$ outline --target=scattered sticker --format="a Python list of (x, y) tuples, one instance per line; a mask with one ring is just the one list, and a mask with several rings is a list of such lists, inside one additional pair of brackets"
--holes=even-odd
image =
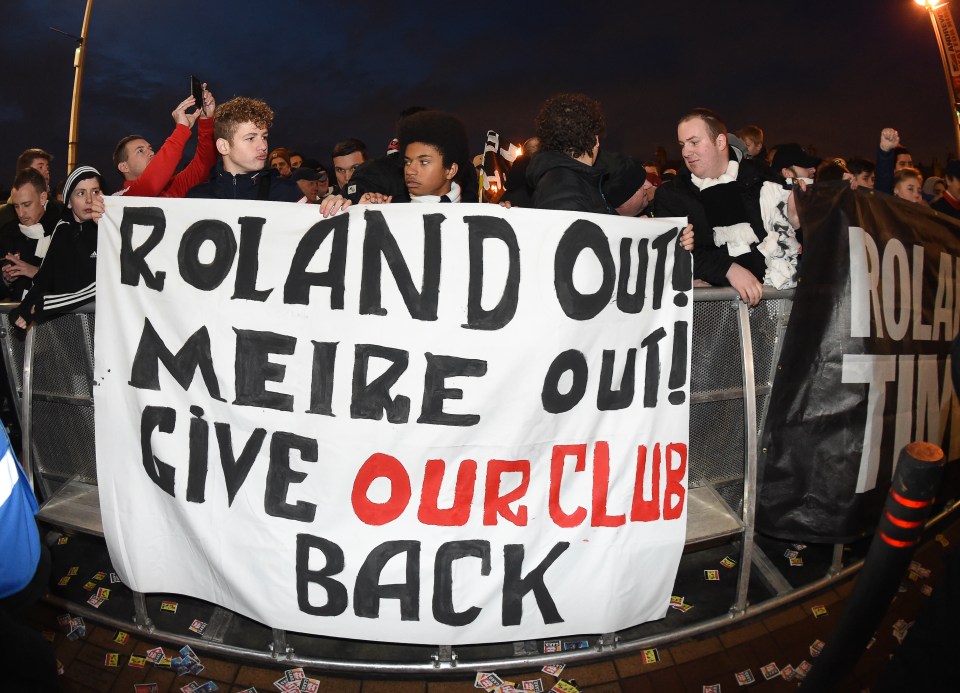
[(820, 618), (824, 616), (828, 615), (828, 611), (825, 605), (814, 605), (811, 610), (814, 618)]
[(474, 687), (486, 690), (487, 689), (502, 685), (503, 681), (497, 674), (489, 672), (477, 672), (475, 679)]
[(135, 684), (134, 689), (135, 693), (159, 693), (159, 686), (155, 683), (143, 683), (141, 684)]
[(787, 550), (784, 552), (784, 556), (789, 559), (795, 558), (799, 555), (798, 551), (792, 550)]
[(144, 668), (146, 664), (146, 658), (138, 655), (131, 654), (128, 663), (129, 666), (137, 668)]
[(541, 671), (544, 673), (560, 678), (559, 677), (565, 667), (565, 664), (551, 664), (543, 667)]
[(129, 634), (123, 631), (119, 631), (114, 635), (113, 641), (119, 644), (125, 644), (129, 639)]
[(726, 557), (720, 561), (720, 565), (726, 568), (734, 568), (737, 562), (727, 555)]
[(579, 693), (579, 689), (571, 683), (566, 681), (559, 680), (551, 689), (551, 693)]
[(544, 641), (543, 646), (543, 652), (546, 654), (552, 653), (556, 653), (561, 651), (561, 641)]
[(793, 544), (792, 547), (797, 551), (801, 551), (806, 548), (807, 548), (807, 545), (800, 543), (798, 544)]
[(117, 574), (113, 572), (112, 571), (109, 575), (109, 580), (111, 584), (121, 583), (121, 580)]
[(751, 669), (747, 669), (736, 673), (735, 676), (737, 682), (739, 686), (749, 685), (755, 682), (755, 678), (753, 674)]
[(108, 653), (105, 655), (104, 666), (111, 667), (118, 667), (120, 657), (119, 653)]
[(67, 575), (71, 576), (75, 576), (77, 575), (79, 570), (79, 566), (72, 566), (68, 571)]
[(809, 650), (811, 657), (815, 658), (819, 656), (822, 652), (825, 646), (825, 642), (819, 639), (817, 639), (809, 646)]
[(702, 688), (703, 693), (721, 693), (721, 684), (717, 683), (716, 684), (704, 685)]
[(532, 679), (521, 681), (520, 686), (521, 690), (531, 693), (543, 693), (544, 689), (542, 679), (538, 678), (536, 679)]
[(782, 678), (788, 681), (792, 681), (796, 676), (796, 671), (792, 665), (786, 665), (780, 672)]
[(670, 606), (674, 608), (678, 608), (683, 605), (684, 601), (684, 596), (679, 596), (674, 595), (670, 597)]
[(928, 584), (924, 584), (920, 586), (919, 591), (924, 595), (929, 597), (933, 591), (933, 587)]
[(219, 690), (218, 685), (213, 681), (208, 681), (195, 689), (195, 693), (213, 693)]
[(811, 669), (812, 668), (812, 664), (806, 660), (803, 660), (796, 668), (796, 673), (797, 677), (801, 679), (805, 678)]
[(166, 611), (173, 613), (177, 613), (178, 603), (173, 601), (162, 601), (161, 606), (161, 610)]
[(86, 602), (95, 608), (99, 608), (103, 604), (105, 600), (95, 595), (91, 595)]
[(100, 587), (97, 591), (97, 597), (105, 600), (110, 598), (111, 589)]
[(642, 651), (642, 657), (643, 663), (648, 664), (652, 664), (660, 662), (660, 656), (657, 648), (650, 648)]
[(91, 581), (89, 581), (83, 585), (83, 589), (87, 591), (89, 591), (93, 589), (97, 586), (95, 582)]
[(940, 546), (946, 547), (950, 544), (949, 540), (942, 534), (937, 534), (935, 538), (936, 541), (942, 545)]
[(58, 545), (63, 545), (68, 543), (69, 539), (70, 538), (66, 536), (62, 536), (57, 540)]
[(147, 650), (145, 654), (147, 660), (154, 664), (157, 664), (165, 658), (166, 656), (162, 648), (160, 646)]
[(719, 576), (719, 571), (715, 569), (708, 570), (704, 570), (704, 576), (705, 580), (710, 581), (719, 581), (720, 577)]
[(58, 581), (58, 585), (61, 586), (66, 586), (69, 582), (71, 578), (70, 576), (64, 576)]
[(589, 649), (590, 646), (588, 641), (583, 640), (579, 641), (566, 641), (562, 643), (563, 651), (569, 651), (583, 649)]
[(189, 630), (198, 634), (202, 635), (205, 630), (207, 623), (203, 622), (198, 619), (195, 619), (190, 626)]
[(94, 575), (91, 579), (95, 581), (101, 581), (107, 576), (106, 572), (100, 571)]
[(678, 607), (683, 613), (685, 613), (691, 609), (694, 608), (694, 605), (687, 603), (685, 603)]
[(803, 559), (798, 557), (794, 557), (789, 559), (789, 565), (792, 567), (803, 567)]
[(762, 666), (760, 670), (765, 680), (770, 680), (779, 676), (781, 672), (779, 668), (775, 662), (771, 662), (763, 666)]

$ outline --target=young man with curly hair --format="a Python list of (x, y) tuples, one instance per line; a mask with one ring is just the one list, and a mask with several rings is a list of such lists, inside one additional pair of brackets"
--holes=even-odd
[(605, 120), (599, 103), (584, 94), (566, 93), (550, 97), (544, 103), (536, 119), (537, 134), (542, 148), (530, 162), (527, 171), (527, 180), (533, 191), (533, 208), (602, 213), (608, 213), (609, 209), (601, 191), (602, 171), (594, 168), (599, 150), (599, 136), (605, 132)]
[(209, 180), (189, 190), (187, 194), (189, 198), (250, 199), (298, 202), (303, 196), (297, 185), (288, 178), (283, 178), (275, 169), (266, 167), (268, 156), (268, 137), (274, 114), (271, 108), (263, 101), (246, 97), (236, 97), (216, 107), (214, 119), (214, 134), (217, 150), (222, 157), (213, 169)]

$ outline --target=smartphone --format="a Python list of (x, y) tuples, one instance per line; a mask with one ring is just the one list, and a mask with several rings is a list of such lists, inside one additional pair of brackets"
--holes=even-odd
[(191, 75), (191, 93), (195, 100), (196, 108), (202, 110), (203, 106), (203, 82), (195, 76)]

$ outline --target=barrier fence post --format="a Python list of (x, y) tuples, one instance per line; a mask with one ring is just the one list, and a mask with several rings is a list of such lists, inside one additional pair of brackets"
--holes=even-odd
[(822, 652), (801, 685), (803, 691), (833, 690), (856, 663), (886, 612), (911, 559), (933, 505), (934, 497), (942, 476), (944, 454), (940, 448), (930, 443), (914, 442), (906, 445), (900, 455), (885, 506), (862, 570), (838, 623), (830, 635)]

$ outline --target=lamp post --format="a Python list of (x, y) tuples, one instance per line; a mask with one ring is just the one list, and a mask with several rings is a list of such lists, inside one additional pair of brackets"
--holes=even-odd
[(87, 0), (81, 33), (79, 37), (52, 27), (51, 29), (76, 40), (77, 44), (74, 61), (75, 77), (72, 99), (68, 141), (67, 174), (71, 173), (76, 166), (76, 155), (79, 124), (79, 116), (86, 42), (92, 10), (93, 0)]
[(960, 102), (957, 95), (960, 90), (960, 38), (946, 2), (938, 0), (913, 0), (919, 5), (927, 10), (932, 24), (937, 41), (946, 80), (948, 97), (950, 102), (951, 119), (954, 131), (956, 150), (956, 155), (960, 157)]

